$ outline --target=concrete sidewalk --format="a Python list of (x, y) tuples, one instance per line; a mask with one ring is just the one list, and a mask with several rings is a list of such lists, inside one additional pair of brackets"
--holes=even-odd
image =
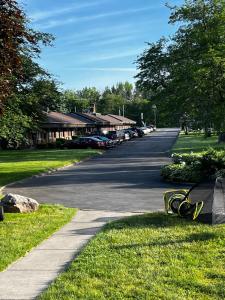
[(34, 299), (60, 274), (79, 253), (80, 251), (88, 242), (107, 222), (131, 215), (134, 215), (134, 213), (104, 211), (80, 210), (72, 221), (65, 226), (30, 252), (27, 255), (11, 265), (8, 269), (0, 273), (0, 299), (16, 300)]

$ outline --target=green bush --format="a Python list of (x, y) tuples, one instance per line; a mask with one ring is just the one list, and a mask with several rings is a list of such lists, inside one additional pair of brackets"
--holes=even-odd
[(172, 165), (168, 165), (162, 168), (161, 174), (165, 180), (177, 182), (196, 182), (200, 181), (201, 177), (201, 173), (199, 169), (197, 164), (192, 166), (184, 164), (170, 164)]
[(42, 144), (38, 144), (36, 145), (36, 149), (55, 149), (56, 148), (56, 144), (54, 143), (40, 143)]
[(62, 138), (57, 138), (56, 141), (56, 147), (59, 148), (63, 146), (66, 141), (66, 139)]
[(73, 136), (72, 135), (72, 140), (75, 140), (79, 138), (79, 136), (77, 135)]
[(199, 161), (199, 159), (201, 156), (201, 154), (192, 153), (190, 154), (178, 154), (174, 153), (172, 156), (172, 159), (175, 165), (176, 164), (186, 163), (188, 165), (192, 165), (190, 164), (197, 162), (195, 161)]
[(211, 148), (209, 150), (202, 152), (198, 153), (184, 154), (172, 154), (173, 164), (163, 167), (161, 173), (164, 179), (172, 181), (181, 182), (179, 181), (188, 182), (197, 182), (206, 177), (214, 176), (221, 170), (225, 169), (225, 151), (217, 151)]

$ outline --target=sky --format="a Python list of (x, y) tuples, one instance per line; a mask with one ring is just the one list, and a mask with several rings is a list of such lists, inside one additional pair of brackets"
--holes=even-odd
[[(101, 90), (106, 86), (111, 86), (116, 83), (126, 81), (135, 82), (134, 76), (137, 72), (135, 62), (137, 58), (147, 47), (147, 42), (156, 42), (160, 37), (172, 35), (176, 28), (168, 23), (169, 13), (169, 9), (165, 7), (166, 0), (64, 0), (20, 0), (27, 15), (31, 21), (31, 27), (39, 31), (50, 33), (55, 36), (54, 46), (43, 49), (39, 63), (52, 74), (53, 74), (58, 81), (62, 82), (64, 89), (81, 89), (86, 86), (90, 87), (94, 86)], [(169, 3), (175, 5), (183, 4), (183, 0), (170, 0)]]

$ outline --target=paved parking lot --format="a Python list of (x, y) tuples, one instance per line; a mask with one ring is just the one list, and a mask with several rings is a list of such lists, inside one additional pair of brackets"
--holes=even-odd
[(135, 139), (106, 152), (101, 156), (99, 156), (75, 166), (69, 167), (53, 174), (27, 180), (22, 183), (18, 183), (5, 189), (4, 193), (9, 192), (16, 193), (34, 198), (42, 203), (59, 203), (71, 207), (77, 207), (83, 209), (89, 209), (109, 211), (132, 212), (137, 212), (157, 210), (163, 208), (162, 197), (162, 193), (173, 185), (162, 182), (160, 176), (160, 167), (170, 161), (169, 152), (178, 134), (178, 129), (162, 129), (140, 139)]

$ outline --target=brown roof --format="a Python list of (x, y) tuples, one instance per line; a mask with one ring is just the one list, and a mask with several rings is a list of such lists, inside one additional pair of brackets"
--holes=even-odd
[(81, 121), (82, 122), (86, 124), (93, 125), (97, 124), (96, 123), (95, 120), (92, 119), (88, 117), (83, 114), (79, 113), (67, 113), (66, 115), (70, 117), (74, 118)]
[(107, 119), (107, 121), (103, 119), (101, 114), (84, 113), (81, 114), (84, 116), (90, 118), (90, 119), (95, 121), (97, 124), (104, 125), (108, 125), (110, 123)]
[(113, 117), (112, 117), (109, 115), (95, 114), (97, 115), (93, 114), (95, 115), (90, 115), (93, 116), (104, 122), (106, 122), (111, 125), (124, 125), (122, 124), (124, 123), (119, 120)]
[(60, 124), (77, 125), (85, 125), (88, 123), (83, 121), (82, 121), (77, 118), (73, 117), (63, 113), (57, 112), (51, 112), (47, 113), (47, 120), (43, 123), (47, 123), (52, 124), (52, 123), (56, 124)]
[(101, 115), (101, 119), (105, 120), (109, 122), (111, 123), (109, 124), (116, 125), (123, 125), (123, 121), (122, 123), (119, 119), (114, 118), (109, 115)]
[(87, 113), (66, 113), (68, 114), (57, 112), (50, 112), (46, 114), (47, 119), (43, 123), (45, 126), (50, 124), (54, 126), (71, 126), (69, 127), (76, 126), (80, 126), (85, 127), (83, 126), (108, 125), (115, 125), (132, 124), (136, 124), (136, 122), (129, 119), (121, 116), (108, 114), (108, 115), (95, 114)]
[(136, 122), (132, 120), (122, 116), (110, 114), (107, 116), (109, 116), (116, 119), (120, 121), (124, 124), (136, 124)]

